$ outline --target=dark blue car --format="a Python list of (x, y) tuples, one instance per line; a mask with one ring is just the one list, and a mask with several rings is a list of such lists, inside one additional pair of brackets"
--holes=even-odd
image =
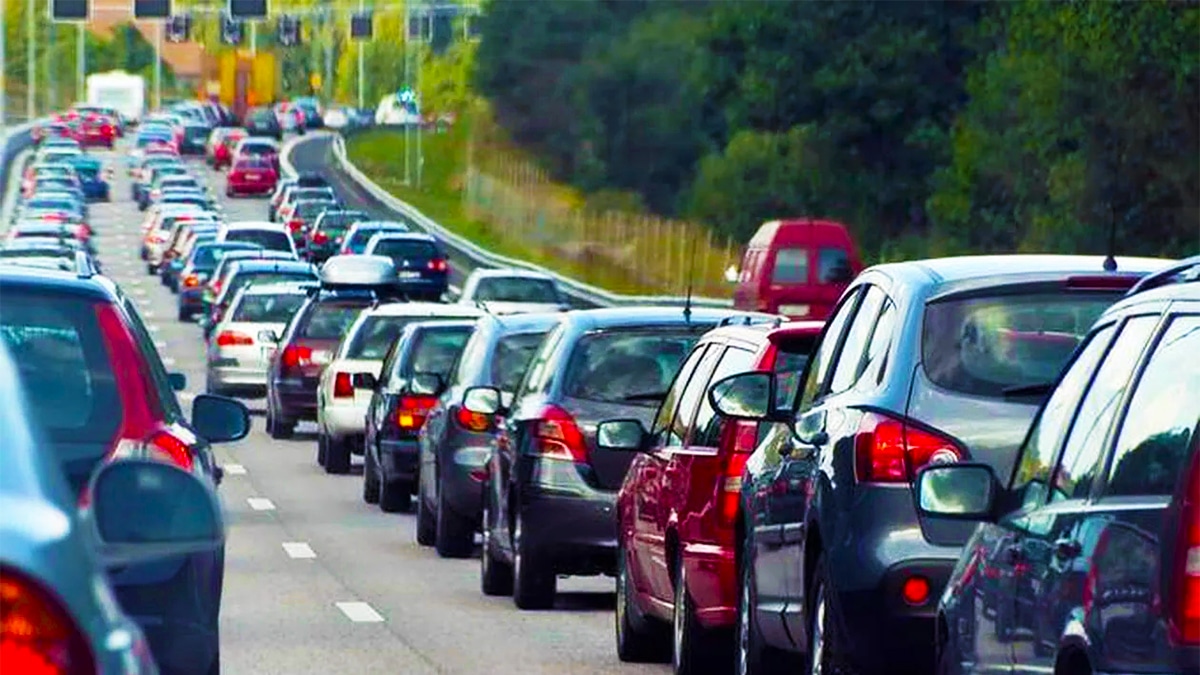
[(81, 188), (84, 195), (88, 200), (111, 201), (110, 195), (109, 172), (103, 166), (100, 160), (92, 156), (86, 155), (80, 155), (67, 159), (65, 163), (70, 164), (74, 169), (79, 179)]

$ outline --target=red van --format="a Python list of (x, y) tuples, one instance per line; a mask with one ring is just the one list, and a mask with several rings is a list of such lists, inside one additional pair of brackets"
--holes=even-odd
[(798, 219), (765, 222), (751, 240), (744, 255), (734, 295), (734, 308), (780, 314), (799, 320), (825, 320), (843, 291), (863, 268), (852, 238), (846, 226), (832, 221)]

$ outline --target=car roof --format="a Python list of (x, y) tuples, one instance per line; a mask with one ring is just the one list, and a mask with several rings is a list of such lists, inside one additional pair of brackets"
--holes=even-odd
[(389, 232), (385, 231), (378, 234), (372, 235), (371, 242), (378, 241), (398, 240), (419, 241), (433, 243), (437, 243), (437, 239), (430, 234), (419, 232)]
[(0, 266), (0, 292), (9, 293), (16, 289), (34, 291), (49, 291), (66, 294), (93, 300), (113, 302), (119, 297), (117, 289), (112, 281), (102, 276), (81, 277), (74, 271), (65, 271), (16, 266)]
[(498, 334), (502, 335), (531, 332), (543, 332), (552, 328), (562, 321), (564, 312), (529, 312), (503, 315), (488, 314), (480, 320), (489, 323), (496, 327)]
[(471, 272), (470, 277), (481, 279), (486, 278), (521, 278), (547, 280), (553, 282), (557, 281), (551, 275), (536, 271), (511, 268), (491, 269), (477, 268)]
[(236, 267), (236, 272), (257, 271), (264, 270), (286, 272), (312, 272), (315, 280), (316, 271), (315, 266), (308, 262), (295, 260), (275, 258), (262, 259), (258, 258), (246, 258), (231, 261)]
[[(948, 283), (1007, 276), (1024, 275), (1104, 274), (1104, 256), (1019, 254), (1015, 255), (988, 255), (951, 257), (880, 264), (868, 269), (904, 276), (910, 271), (921, 273), (931, 283)], [(1134, 257), (1117, 257), (1117, 272), (1147, 273), (1160, 269), (1172, 261), (1165, 259)]]
[(468, 306), (431, 302), (389, 302), (365, 310), (362, 314), (373, 316), (424, 316), (457, 317), (469, 318), (483, 316), (485, 312), (476, 308)]
[(773, 320), (777, 317), (772, 315), (722, 308), (692, 307), (690, 317), (685, 317), (684, 306), (641, 306), (579, 310), (573, 310), (562, 313), (564, 320), (583, 330), (660, 325), (677, 325), (682, 327), (694, 322), (701, 326), (718, 322), (732, 316), (748, 316), (760, 317), (764, 320)]

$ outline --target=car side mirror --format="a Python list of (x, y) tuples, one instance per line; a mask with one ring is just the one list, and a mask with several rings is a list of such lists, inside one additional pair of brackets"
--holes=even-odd
[(601, 422), (597, 427), (597, 445), (602, 448), (610, 450), (637, 452), (644, 451), (649, 445), (648, 434), (640, 421), (635, 419), (620, 419)]
[(375, 390), (377, 386), (378, 382), (375, 374), (367, 372), (354, 373), (351, 377), (351, 383), (353, 388), (358, 389)]
[(182, 391), (186, 389), (187, 385), (187, 379), (185, 373), (173, 372), (169, 372), (168, 377), (169, 385), (173, 391)]
[(419, 372), (413, 374), (409, 384), (409, 389), (412, 394), (428, 396), (438, 396), (444, 391), (445, 387), (442, 377), (436, 373)]
[(723, 379), (712, 385), (707, 393), (712, 407), (722, 416), (734, 419), (761, 421), (771, 418), (776, 412), (774, 403), (775, 399), (776, 379), (772, 373), (755, 371), (737, 374)]
[(246, 406), (237, 400), (227, 397), (208, 394), (202, 394), (195, 397), (192, 406), (191, 425), (197, 434), (210, 442), (218, 443), (240, 440), (248, 434), (250, 427), (250, 414)]
[(277, 344), (280, 340), (280, 336), (273, 330), (266, 329), (258, 332), (257, 339), (261, 342), (265, 342)]
[(804, 415), (793, 425), (793, 432), (797, 440), (805, 444), (818, 447), (826, 445), (830, 440), (826, 429), (827, 411), (819, 408)]
[(994, 514), (996, 495), (999, 485), (992, 468), (988, 464), (974, 463), (950, 463), (926, 466), (917, 474), (917, 508), (920, 515), (926, 517), (961, 520), (991, 520)]
[(94, 476), (89, 486), (87, 511), (96, 531), (101, 559), (106, 565), (115, 567), (193, 553), (208, 552), (218, 549), (224, 543), (224, 528), (220, 505), (213, 490), (193, 474), (167, 462), (145, 459), (123, 459), (103, 466)]
[(468, 388), (464, 393), (462, 407), (470, 412), (485, 415), (496, 415), (503, 409), (501, 392), (496, 387), (478, 386)]

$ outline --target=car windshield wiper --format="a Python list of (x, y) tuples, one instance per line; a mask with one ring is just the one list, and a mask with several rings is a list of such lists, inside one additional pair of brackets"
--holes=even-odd
[(623, 397), (623, 400), (628, 401), (661, 401), (666, 398), (668, 392), (664, 391), (657, 392), (646, 392), (631, 394)]
[(1044, 396), (1054, 390), (1056, 382), (1042, 382), (1030, 384), (1013, 386), (1002, 389), (1002, 393), (1007, 397), (1018, 398), (1023, 397)]

